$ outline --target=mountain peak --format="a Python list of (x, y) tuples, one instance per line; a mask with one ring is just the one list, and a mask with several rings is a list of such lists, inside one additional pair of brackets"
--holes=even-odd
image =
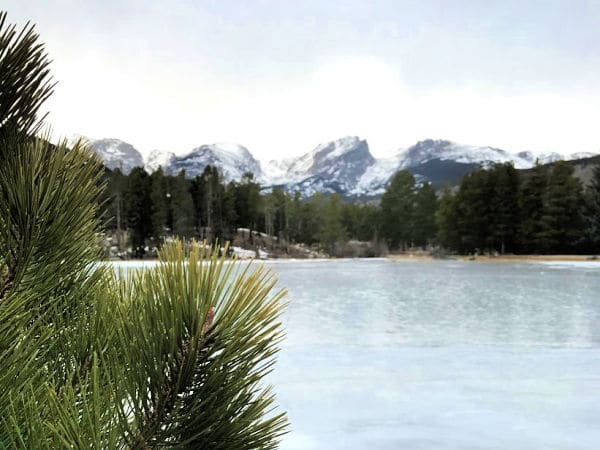
[[(208, 165), (218, 167), (226, 181), (240, 180), (246, 172), (251, 172), (260, 183), (267, 188), (277, 186), (289, 192), (297, 192), (306, 197), (318, 192), (327, 193), (337, 193), (347, 196), (373, 196), (383, 193), (391, 176), (400, 169), (410, 170), (418, 181), (429, 181), (438, 185), (457, 182), (465, 174), (479, 167), (487, 167), (495, 163), (511, 162), (519, 169), (532, 167), (537, 159), (543, 164), (564, 158), (556, 153), (539, 154), (528, 151), (513, 153), (494, 147), (466, 145), (443, 139), (424, 139), (388, 158), (375, 159), (370, 152), (367, 141), (356, 136), (346, 136), (317, 146), (311, 151), (301, 156), (272, 161), (265, 165), (263, 171), (260, 164), (246, 147), (231, 143), (218, 143), (198, 146), (186, 154), (181, 155), (155, 150), (148, 156), (146, 167), (150, 172), (162, 166), (166, 174), (176, 175), (182, 168), (190, 178), (202, 173)], [(124, 172), (129, 172), (132, 167), (144, 165), (140, 153), (128, 143), (112, 139), (89, 140), (91, 149), (97, 153), (109, 168), (121, 167)], [(573, 154), (570, 159), (593, 156), (589, 153)]]
[(248, 149), (238, 144), (222, 143), (201, 145), (185, 155), (175, 156), (170, 160), (170, 173), (177, 173), (181, 170), (185, 170), (186, 174), (191, 177), (201, 174), (208, 165), (214, 166), (220, 169), (224, 177), (227, 181), (238, 180), (247, 172), (251, 172), (258, 178), (262, 176), (262, 172), (260, 164), (252, 155)]
[(125, 174), (129, 173), (134, 167), (139, 167), (144, 166), (144, 161), (141, 153), (130, 144), (121, 140), (113, 138), (105, 138), (96, 140), (88, 139), (90, 149), (100, 157), (108, 169), (114, 169), (118, 168)]

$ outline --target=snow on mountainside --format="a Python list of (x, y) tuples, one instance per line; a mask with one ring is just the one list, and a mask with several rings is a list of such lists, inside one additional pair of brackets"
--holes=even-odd
[(296, 158), (287, 158), (279, 160), (271, 160), (264, 166), (263, 171), (263, 179), (262, 181), (266, 184), (271, 185), (284, 184), (288, 182), (287, 175), (291, 165), (295, 162)]
[(491, 147), (481, 147), (459, 144), (445, 140), (436, 140), (429, 139), (419, 142), (405, 150), (400, 152), (401, 169), (406, 169), (417, 166), (435, 159), (443, 160), (449, 160), (461, 163), (475, 163), (487, 165), (488, 164), (512, 161), (516, 168), (527, 168), (532, 166), (532, 154), (529, 152), (523, 152), (516, 154), (512, 154), (504, 150)]
[(278, 166), (271, 162), (270, 167), (287, 168), (283, 173), (279, 173), (277, 177), (270, 178), (270, 174), (266, 173), (266, 178), (273, 184), (285, 185), (285, 189), (289, 191), (299, 190), (303, 195), (310, 195), (316, 191), (329, 192), (349, 193), (359, 181), (365, 170), (376, 162), (375, 158), (371, 155), (367, 142), (357, 137), (347, 137), (319, 145), (312, 151), (292, 161), (288, 160)]
[(236, 180), (240, 180), (244, 174), (249, 172), (253, 173), (256, 178), (262, 178), (262, 172), (260, 164), (245, 147), (236, 144), (218, 143), (217, 144), (203, 145), (194, 149), (186, 155), (177, 155), (171, 158), (166, 173), (176, 174), (183, 169), (188, 177), (194, 177), (200, 174), (204, 171), (205, 167), (209, 165), (218, 167), (221, 171), (226, 181)]
[[(562, 159), (577, 159), (595, 156), (591, 153), (576, 153), (566, 158), (557, 153), (535, 154), (529, 151), (514, 153), (488, 146), (481, 147), (456, 143), (446, 140), (424, 140), (387, 158), (375, 159), (370, 152), (367, 141), (353, 135), (319, 145), (314, 150), (299, 157), (271, 161), (263, 167), (245, 147), (235, 144), (220, 144), (202, 145), (183, 155), (155, 150), (149, 155), (144, 167), (151, 172), (161, 166), (166, 174), (176, 174), (183, 169), (190, 178), (202, 173), (208, 164), (218, 167), (226, 181), (240, 180), (245, 173), (251, 172), (260, 183), (267, 188), (278, 187), (291, 193), (297, 192), (306, 197), (318, 192), (339, 194), (352, 197), (380, 195), (384, 192), (392, 175), (402, 168), (410, 171), (418, 182), (429, 181), (438, 186), (448, 183), (456, 183), (465, 174), (479, 167), (488, 167), (495, 163), (512, 161), (517, 169), (531, 168), (537, 160), (543, 164)], [(133, 167), (144, 165), (139, 152), (129, 144), (117, 139), (90, 140), (91, 147), (104, 161), (109, 168), (121, 167), (126, 173)]]
[(87, 139), (91, 150), (99, 156), (106, 166), (110, 169), (120, 168), (123, 173), (127, 174), (135, 167), (144, 165), (142, 154), (130, 144), (118, 139), (110, 139), (106, 138), (97, 140)]
[(356, 172), (362, 172), (367, 167), (376, 161), (371, 154), (366, 140), (362, 140), (357, 137), (346, 137), (334, 141), (319, 145), (312, 151), (295, 160), (290, 166), (286, 174), (289, 180), (300, 181), (308, 176), (323, 175), (343, 177), (348, 181), (358, 178)]
[(145, 166), (146, 170), (150, 173), (156, 171), (160, 166), (164, 171), (169, 169), (171, 162), (175, 156), (174, 152), (169, 152), (158, 150), (153, 150), (149, 155), (146, 160)]
[(589, 158), (592, 157), (597, 156), (597, 153), (587, 152), (575, 152), (577, 153), (573, 153), (566, 159), (572, 160)]
[(377, 159), (375, 163), (366, 168), (355, 187), (349, 193), (353, 195), (379, 195), (384, 193), (388, 182), (393, 174), (398, 171), (402, 163), (401, 157), (400, 153), (388, 158)]

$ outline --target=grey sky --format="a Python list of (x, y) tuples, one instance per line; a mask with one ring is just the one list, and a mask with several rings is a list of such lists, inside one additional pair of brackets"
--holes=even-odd
[(60, 83), (50, 104), (50, 122), (59, 136), (79, 133), (95, 137), (120, 137), (146, 152), (156, 148), (182, 152), (204, 143), (227, 141), (242, 143), (263, 160), (306, 152), (319, 143), (352, 133), (368, 139), (375, 155), (384, 155), (425, 138), (446, 138), (469, 144), (492, 145), (512, 150), (559, 151), (600, 151), (600, 2), (594, 1), (299, 1), (189, 1), (130, 0), (81, 1), (3, 0), (11, 21), (35, 21), (54, 61), (54, 76)]

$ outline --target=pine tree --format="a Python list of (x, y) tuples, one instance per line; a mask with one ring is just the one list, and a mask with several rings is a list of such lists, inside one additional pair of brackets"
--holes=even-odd
[(389, 246), (393, 248), (399, 247), (403, 248), (411, 242), (414, 207), (414, 197), (415, 181), (413, 175), (407, 171), (403, 170), (396, 173), (392, 178), (388, 187), (382, 197), (381, 202), (381, 222), (382, 237), (388, 240)]
[(411, 233), (414, 244), (418, 246), (426, 246), (436, 235), (436, 220), (437, 200), (435, 192), (430, 183), (423, 183), (416, 191), (414, 201), (415, 201), (414, 208), (412, 228)]
[(150, 197), (151, 201), (151, 215), (152, 235), (158, 245), (159, 245), (166, 233), (167, 223), (169, 212), (170, 194), (167, 188), (167, 180), (161, 167), (160, 167), (150, 175), (151, 191)]
[(458, 209), (457, 218), (457, 224), (458, 232), (461, 238), (460, 247), (460, 252), (483, 252), (489, 244), (489, 237), (491, 234), (491, 209), (490, 200), (493, 196), (494, 186), (488, 171), (482, 169), (468, 174), (462, 179), (456, 200)]
[(562, 253), (573, 251), (581, 244), (583, 237), (583, 219), (582, 215), (583, 199), (583, 192), (581, 182), (573, 176), (574, 168), (569, 162), (560, 161), (555, 164), (549, 177), (543, 199), (544, 203), (544, 211), (541, 221), (542, 228), (538, 236), (544, 252)]
[(491, 224), (491, 231), (488, 242), (491, 248), (498, 250), (502, 255), (506, 251), (514, 251), (516, 247), (519, 215), (519, 176), (512, 163), (495, 164), (490, 173), (491, 181), (493, 185), (493, 195), (490, 200), (491, 206), (490, 216)]
[(169, 184), (168, 188), (170, 196), (170, 205), (172, 221), (172, 230), (174, 235), (183, 238), (190, 238), (193, 234), (194, 228), (193, 224), (194, 220), (193, 217), (194, 205), (190, 189), (191, 185), (185, 177), (185, 171), (182, 170), (177, 176), (169, 178)]
[(319, 209), (320, 225), (318, 233), (318, 240), (325, 248), (330, 255), (336, 256), (336, 245), (346, 239), (346, 231), (342, 225), (341, 210), (341, 200), (339, 194), (333, 194), (327, 199), (322, 198)]
[(243, 228), (256, 229), (260, 221), (261, 211), (261, 206), (260, 185), (254, 179), (254, 175), (246, 172), (239, 183), (235, 183), (233, 192), (236, 217), (236, 225)]
[(458, 201), (457, 196), (452, 194), (451, 190), (446, 186), (438, 203), (438, 207), (436, 213), (437, 237), (438, 241), (444, 248), (457, 251), (461, 249), (461, 239), (458, 228)]
[(586, 205), (585, 214), (587, 230), (587, 235), (594, 251), (596, 252), (600, 251), (600, 165), (596, 165), (592, 171), (592, 177), (586, 192)]
[(36, 139), (31, 132), (39, 129), (37, 112), (47, 88), (46, 78), (36, 76), (46, 64), (45, 52), (32, 31), (17, 33), (5, 23), (6, 13), (0, 13), (0, 68), (11, 67), (11, 71), (1, 71), (0, 100), (11, 96), (18, 108), (0, 108), (0, 414), (0, 448), (47, 449), (99, 448), (106, 449), (188, 448), (223, 449), (273, 449), (286, 426), (284, 415), (273, 413), (273, 393), (260, 382), (271, 367), (282, 334), (279, 322), (281, 292), (274, 292), (274, 279), (262, 269), (246, 271), (218, 257), (217, 249), (211, 253), (202, 245), (192, 245), (188, 253), (179, 242), (163, 248), (159, 266), (117, 278), (111, 268), (99, 262), (100, 225), (97, 216), (102, 189), (100, 162), (79, 141), (69, 149), (64, 141), (53, 147), (46, 135)]
[(145, 255), (146, 239), (150, 237), (153, 231), (152, 227), (151, 216), (152, 207), (151, 198), (151, 184), (149, 175), (142, 167), (134, 167), (128, 177), (128, 184), (125, 196), (125, 205), (128, 229), (130, 233), (130, 241), (134, 256), (140, 258)]
[(519, 245), (521, 250), (528, 253), (538, 253), (542, 251), (542, 244), (541, 239), (543, 226), (542, 221), (542, 217), (544, 213), (544, 193), (546, 190), (548, 179), (547, 169), (537, 161), (529, 177), (523, 185), (519, 193), (519, 210), (520, 216), (518, 232), (519, 234)]

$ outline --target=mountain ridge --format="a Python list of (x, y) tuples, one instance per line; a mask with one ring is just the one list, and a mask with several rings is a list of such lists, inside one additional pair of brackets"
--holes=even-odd
[(184, 169), (189, 178), (201, 174), (208, 164), (218, 167), (226, 181), (239, 181), (245, 173), (251, 172), (266, 189), (278, 187), (289, 192), (299, 192), (305, 197), (321, 192), (326, 194), (337, 193), (347, 197), (367, 197), (380, 195), (384, 192), (389, 180), (394, 173), (403, 169), (410, 171), (419, 182), (428, 181), (438, 186), (453, 181), (478, 167), (488, 167), (494, 163), (511, 162), (519, 169), (531, 168), (538, 160), (541, 164), (554, 162), (560, 159), (575, 159), (586, 158), (596, 155), (588, 152), (573, 153), (571, 158), (555, 153), (535, 154), (530, 151), (512, 152), (489, 146), (473, 146), (442, 139), (425, 139), (386, 158), (376, 158), (372, 155), (367, 141), (357, 136), (347, 136), (319, 145), (301, 156), (269, 161), (266, 165), (257, 160), (247, 148), (239, 144), (221, 143), (201, 145), (184, 154), (153, 150), (145, 161), (140, 152), (130, 144), (116, 139), (89, 140), (91, 149), (103, 159), (109, 168), (120, 167), (125, 173), (137, 165), (144, 165), (150, 173), (161, 166), (166, 173), (173, 175)]

